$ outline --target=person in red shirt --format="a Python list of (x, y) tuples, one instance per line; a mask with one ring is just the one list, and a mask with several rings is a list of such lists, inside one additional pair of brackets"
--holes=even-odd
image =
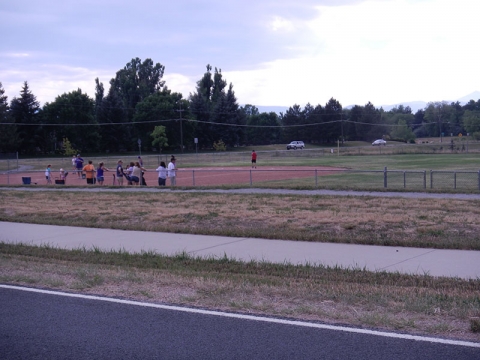
[(256, 150), (252, 150), (251, 160), (252, 164), (252, 168), (256, 168), (256, 163), (257, 155), (255, 151)]

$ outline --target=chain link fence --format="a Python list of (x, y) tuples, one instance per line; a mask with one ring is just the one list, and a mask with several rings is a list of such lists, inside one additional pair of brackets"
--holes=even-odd
[[(177, 184), (181, 186), (215, 186), (230, 185), (266, 187), (293, 187), (343, 189), (402, 189), (414, 191), (420, 191), (428, 189), (476, 191), (480, 190), (480, 171), (396, 170), (357, 170), (308, 168), (300, 167), (290, 170), (284, 170), (289, 166), (297, 165), (298, 158), (321, 158), (325, 156), (338, 156), (387, 154), (436, 154), (440, 152), (464, 154), (471, 153), (480, 153), (480, 142), (466, 141), (401, 145), (344, 147), (340, 146), (330, 149), (320, 148), (297, 150), (286, 150), (257, 151), (263, 162), (278, 163), (279, 169), (265, 170), (261, 168), (250, 170), (242, 168), (233, 171), (232, 164), (250, 164), (251, 153), (247, 151), (146, 155), (142, 157), (144, 167), (148, 169), (148, 185), (156, 185), (155, 170), (161, 161), (168, 163), (172, 155), (182, 158), (182, 167), (178, 173)], [(18, 153), (0, 154), (0, 184), (6, 185), (25, 184), (30, 177), (30, 184), (46, 184), (45, 173), (46, 164), (52, 164), (53, 180), (57, 180), (57, 174), (61, 168), (70, 173), (65, 183), (69, 185), (83, 185), (85, 181), (81, 174), (76, 172), (71, 158), (49, 158), (19, 159)], [(133, 154), (121, 156), (88, 157), (96, 167), (102, 161), (109, 170), (115, 170), (118, 160), (122, 159), (125, 167), (132, 161), (139, 161), (138, 156)], [(115, 185), (115, 175), (106, 172), (105, 185)], [(186, 167), (196, 167), (195, 171)], [(213, 167), (216, 169), (198, 169)]]
[[(238, 169), (234, 168), (212, 169), (181, 169), (177, 171), (177, 186), (195, 187), (222, 186), (250, 186), (270, 188), (313, 188), (375, 190), (386, 189), (416, 191), (423, 191), (429, 189), (439, 190), (480, 191), (480, 171), (434, 171), (388, 170), (385, 166), (384, 170), (358, 170), (324, 169), (286, 167), (281, 169)], [(0, 184), (5, 185), (45, 185), (49, 184), (44, 171), (30, 170), (9, 172), (0, 174)], [(59, 171), (52, 171), (51, 183), (56, 184), (80, 186), (87, 185), (86, 173), (70, 171), (65, 181), (56, 181), (61, 179)], [(157, 173), (152, 168), (145, 172), (145, 178), (149, 186), (157, 186)], [(117, 185), (115, 171), (105, 173), (105, 185)]]

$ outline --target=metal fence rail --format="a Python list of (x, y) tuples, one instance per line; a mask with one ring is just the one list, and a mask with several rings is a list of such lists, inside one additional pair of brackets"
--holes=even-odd
[[(431, 170), (427, 171), (395, 170), (388, 170), (386, 166), (383, 170), (352, 170), (330, 169), (231, 169), (227, 168), (217, 169), (183, 169), (177, 170), (177, 186), (205, 186), (251, 186), (275, 188), (302, 187), (340, 189), (400, 189), (421, 191), (427, 189), (480, 191), (480, 171), (445, 171)], [(6, 185), (34, 184), (43, 185), (47, 184), (44, 171), (11, 171), (0, 174), (0, 185)], [(85, 173), (70, 172), (64, 184), (77, 186), (86, 184)], [(145, 176), (148, 186), (157, 185), (157, 174), (154, 169), (147, 169)], [(116, 185), (115, 172), (105, 172), (105, 185)], [(59, 177), (58, 171), (52, 171), (52, 181), (54, 185)]]

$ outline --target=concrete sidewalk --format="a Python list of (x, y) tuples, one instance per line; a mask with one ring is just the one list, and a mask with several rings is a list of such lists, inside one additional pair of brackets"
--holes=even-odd
[(54, 247), (69, 249), (85, 247), (89, 249), (94, 247), (104, 250), (124, 250), (130, 252), (152, 251), (166, 255), (173, 255), (183, 252), (193, 256), (221, 258), (225, 256), (242, 261), (256, 260), (277, 263), (305, 264), (306, 263), (347, 268), (362, 268), (373, 271), (383, 271), (436, 276), (456, 277), (468, 279), (480, 279), (480, 251), (446, 250), (340, 244), (245, 238), (131, 231), (60, 226), (40, 225), (18, 223), (0, 222), (0, 241), (8, 243), (20, 243), (36, 245), (47, 244)]

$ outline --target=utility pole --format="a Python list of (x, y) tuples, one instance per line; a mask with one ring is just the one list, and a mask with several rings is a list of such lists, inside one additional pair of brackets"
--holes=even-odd
[(178, 111), (180, 114), (180, 133), (181, 149), (182, 154), (183, 152), (183, 134), (182, 117), (182, 108), (181, 99), (180, 102), (180, 110), (175, 110)]

